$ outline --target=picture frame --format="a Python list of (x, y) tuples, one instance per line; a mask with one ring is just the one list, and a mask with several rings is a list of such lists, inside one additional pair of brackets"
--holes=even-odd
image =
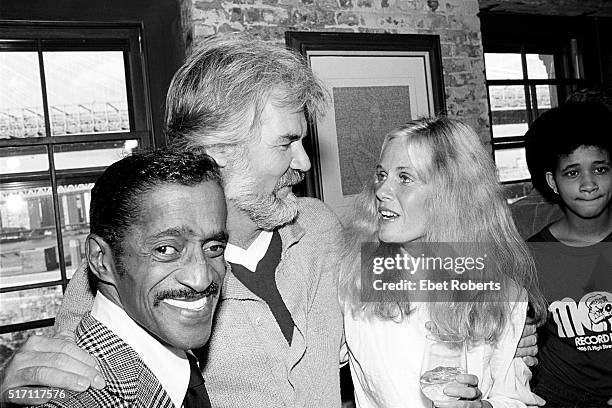
[(431, 35), (312, 32), (286, 31), (285, 35), (286, 45), (303, 55), (314, 72), (327, 88), (331, 100), (326, 112), (310, 124), (304, 146), (311, 159), (312, 167), (305, 180), (302, 194), (318, 198), (326, 203), (341, 217), (349, 211), (356, 195), (373, 175), (384, 135), (394, 128), (410, 120), (423, 116), (432, 116), (445, 111), (444, 89), (439, 35)]

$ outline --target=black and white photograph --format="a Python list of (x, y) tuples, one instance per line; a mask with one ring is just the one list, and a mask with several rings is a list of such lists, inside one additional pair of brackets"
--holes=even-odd
[(603, 0), (0, 0), (0, 407), (277, 408), (612, 408), (612, 2)]

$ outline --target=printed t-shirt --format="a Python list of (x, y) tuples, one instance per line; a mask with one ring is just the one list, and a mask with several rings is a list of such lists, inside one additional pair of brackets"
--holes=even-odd
[(585, 247), (574, 247), (563, 244), (554, 237), (547, 226), (528, 240), (536, 262), (540, 284), (549, 303), (547, 324), (539, 331), (539, 365), (534, 379), (535, 383), (545, 376), (548, 382), (552, 380), (567, 389), (578, 392), (585, 392), (605, 398), (612, 397), (612, 233), (597, 244)]

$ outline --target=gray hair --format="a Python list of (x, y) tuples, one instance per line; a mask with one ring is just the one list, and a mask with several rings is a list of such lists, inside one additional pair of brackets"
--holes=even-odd
[(322, 111), (326, 100), (326, 92), (302, 57), (293, 51), (241, 34), (208, 37), (199, 45), (173, 77), (166, 99), (166, 133), (170, 142), (190, 147), (200, 146), (205, 148), (241, 145), (258, 134), (263, 109), (268, 101), (291, 112), (306, 111), (310, 120)]

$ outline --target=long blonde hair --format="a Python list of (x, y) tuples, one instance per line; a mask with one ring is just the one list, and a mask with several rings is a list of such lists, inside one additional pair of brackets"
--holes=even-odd
[[(485, 243), (493, 250), (497, 267), (491, 272), (500, 280), (511, 282), (503, 292), (488, 291), (476, 299), (466, 302), (434, 302), (426, 304), (430, 318), (441, 332), (489, 342), (497, 341), (508, 319), (510, 312), (509, 302), (517, 300), (519, 287), (526, 289), (537, 319), (544, 319), (546, 315), (545, 301), (538, 287), (534, 262), (515, 226), (504, 198), (492, 159), (473, 130), (462, 122), (442, 117), (418, 119), (396, 128), (385, 136), (381, 153), (385, 151), (391, 140), (398, 139), (404, 142), (407, 156), (421, 181), (432, 186), (431, 195), (425, 199), (428, 219), (424, 242), (465, 243)], [(346, 312), (358, 317), (401, 320), (413, 311), (409, 299), (403, 302), (361, 302), (361, 265), (362, 259), (361, 244), (365, 242), (378, 242), (378, 223), (374, 179), (358, 197), (355, 209), (345, 230), (344, 259), (340, 274), (339, 296)]]

